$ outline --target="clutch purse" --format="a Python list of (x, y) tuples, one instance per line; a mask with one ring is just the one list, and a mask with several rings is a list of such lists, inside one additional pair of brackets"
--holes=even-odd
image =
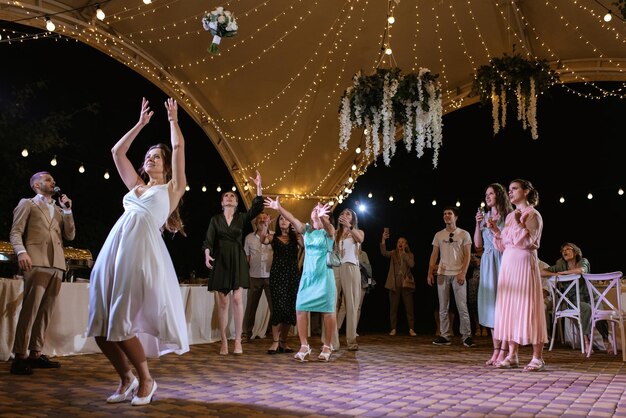
[(331, 246), (329, 246), (328, 238), (326, 238), (327, 251), (326, 256), (326, 266), (329, 268), (337, 267), (341, 266), (341, 259), (337, 253), (333, 250)]

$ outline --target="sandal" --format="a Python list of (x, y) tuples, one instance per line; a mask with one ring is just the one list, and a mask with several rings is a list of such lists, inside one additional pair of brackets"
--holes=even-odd
[(485, 365), (488, 366), (494, 366), (496, 365), (498, 356), (501, 349), (499, 348), (494, 347), (494, 352), (491, 358), (485, 362)]
[(503, 369), (519, 368), (519, 361), (517, 357), (517, 355), (514, 359), (509, 356), (507, 356), (503, 361), (499, 362), (496, 364), (496, 368)]
[(308, 360), (307, 356), (310, 356), (312, 350), (311, 349), (309, 345), (301, 345), (300, 350), (301, 351), (297, 352), (294, 356), (294, 359), (298, 360), (301, 362), (307, 362)]
[(325, 349), (329, 350), (325, 352), (323, 351), (319, 354), (318, 359), (318, 360), (328, 362), (332, 353), (332, 348), (331, 346), (323, 345), (323, 350)]
[(545, 368), (545, 362), (541, 359), (534, 358), (524, 367), (523, 371), (526, 372), (536, 372), (543, 371)]

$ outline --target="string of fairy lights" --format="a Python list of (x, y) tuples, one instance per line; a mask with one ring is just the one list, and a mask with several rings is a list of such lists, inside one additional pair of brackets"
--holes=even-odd
[[(348, 83), (351, 71), (346, 71), (348, 53), (359, 38), (365, 25), (381, 25), (379, 30), (374, 30), (384, 52), (372, 58), (371, 72), (381, 64), (395, 64), (391, 43), (393, 26), (399, 16), (394, 12), (400, 2), (388, 0), (386, 21), (366, 22), (365, 18), (370, 2), (360, 0), (345, 0), (328, 28), (320, 30), (319, 41), (302, 65), (292, 74), (285, 74), (283, 82), (270, 95), (247, 107), (237, 107), (238, 114), (214, 116), (207, 113), (194, 98), (192, 88), (217, 82), (237, 83), (245, 71), (259, 66), (303, 28), (316, 9), (332, 8), (321, 0), (306, 2), (294, 0), (270, 18), (259, 19), (258, 13), (268, 9), (269, 0), (260, 1), (237, 16), (249, 29), (247, 35), (231, 43), (224, 54), (229, 54), (244, 45), (248, 45), (262, 33), (284, 21), (296, 20), (294, 24), (280, 31), (280, 36), (260, 48), (244, 61), (221, 72), (208, 74), (193, 80), (184, 80), (186, 69), (199, 66), (220, 57), (201, 55), (165, 67), (144, 54), (135, 54), (137, 46), (142, 44), (190, 41), (204, 34), (197, 23), (202, 15), (195, 10), (188, 15), (156, 25), (148, 23), (148, 18), (160, 9), (172, 9), (181, 5), (180, 0), (170, 0), (126, 2), (122, 10), (107, 16), (105, 6), (110, 0), (89, 3), (79, 8), (44, 14), (44, 2), (29, 6), (17, 1), (8, 1), (4, 3), (24, 9), (27, 17), (17, 20), (42, 19), (49, 31), (37, 34), (0, 30), (0, 41), (14, 45), (28, 40), (74, 38), (93, 45), (107, 45), (115, 49), (115, 58), (156, 82), (167, 85), (202, 123), (209, 125), (224, 139), (231, 141), (259, 141), (267, 151), (257, 158), (238, 167), (241, 174), (238, 183), (245, 184), (246, 173), (270, 164), (280, 164), (284, 168), (269, 182), (268, 188), (280, 186), (309, 152), (322, 123), (335, 117), (335, 107), (342, 90)], [(466, 0), (464, 4), (460, 2), (438, 3), (432, 5), (436, 58), (439, 68), (430, 68), (440, 75), (443, 95), (448, 99), (446, 112), (461, 107), (466, 97), (458, 97), (458, 87), (453, 85), (448, 76), (446, 37), (454, 37), (474, 73), (477, 64), (493, 57), (474, 11), (476, 0)], [(581, 97), (598, 100), (607, 97), (626, 98), (626, 82), (611, 91), (591, 81), (561, 58), (556, 50), (548, 44), (536, 27), (527, 20), (518, 3), (512, 0), (505, 6), (514, 8), (524, 28), (551, 61), (559, 65), (558, 71), (569, 75), (576, 81), (593, 88), (596, 93), (580, 92), (563, 83), (559, 84), (568, 91)], [(358, 179), (376, 159), (362, 156), (356, 148), (350, 153), (336, 153), (329, 161), (329, 170), (307, 191), (289, 194), (292, 198), (303, 199), (318, 195), (337, 168), (347, 160), (354, 162), (346, 174), (347, 179), (336, 186), (337, 192), (328, 198), (339, 202), (350, 195)], [(626, 63), (611, 57), (584, 34), (584, 25), (572, 23), (553, 0), (545, 0), (540, 4), (557, 17), (556, 21), (594, 56), (621, 74)], [(620, 44), (626, 44), (626, 36), (612, 22), (624, 20), (602, 1), (597, 0), (591, 5), (580, 0), (570, 0), (571, 5), (580, 9)], [(233, 127), (243, 122), (254, 123), (276, 109), (277, 104), (286, 101), (296, 103), (263, 131), (243, 135)], [(428, 16), (422, 2), (413, 2), (415, 33), (411, 45), (413, 72), (418, 69), (423, 22)], [(497, 9), (507, 34), (514, 37), (528, 57), (538, 57), (525, 47), (525, 41), (500, 4)], [(81, 28), (58, 19), (62, 13), (93, 11), (94, 19)], [(283, 144), (296, 138), (301, 141), (299, 151), (284, 159)], [(124, 21), (141, 21), (140, 29), (126, 32), (115, 29)], [(469, 50), (468, 43), (475, 38), (483, 48), (484, 58)], [(462, 15), (469, 16), (473, 27), (469, 32), (456, 18)], [(336, 79), (328, 70), (341, 52)], [(454, 31), (443, 31), (445, 16), (450, 18)], [(317, 114), (312, 121), (305, 122), (314, 108)], [(323, 85), (326, 96), (321, 102), (318, 97)], [(353, 11), (362, 11), (361, 19), (353, 18)], [(222, 5), (235, 5), (239, 1), (233, 0)], [(306, 83), (299, 81), (313, 73)], [(104, 30), (103, 23), (115, 30)]]

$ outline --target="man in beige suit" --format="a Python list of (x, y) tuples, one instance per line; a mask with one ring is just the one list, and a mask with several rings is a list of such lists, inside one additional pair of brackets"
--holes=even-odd
[(10, 235), (10, 240), (18, 260), (18, 264), (24, 275), (24, 297), (17, 325), (13, 350), (15, 358), (11, 366), (11, 373), (26, 375), (33, 373), (32, 368), (59, 368), (60, 364), (41, 354), (44, 343), (45, 334), (61, 285), (62, 276), (66, 268), (62, 239), (73, 240), (75, 235), (75, 227), (71, 207), (71, 201), (65, 194), (58, 199), (62, 207), (56, 206), (52, 197), (55, 193), (55, 181), (48, 172), (40, 172), (33, 175), (30, 180), (30, 185), (37, 195), (29, 199), (21, 199), (14, 211), (14, 217)]

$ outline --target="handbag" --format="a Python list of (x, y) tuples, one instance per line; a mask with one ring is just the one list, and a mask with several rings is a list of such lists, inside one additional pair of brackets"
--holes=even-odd
[(326, 244), (327, 248), (326, 259), (326, 266), (329, 268), (337, 267), (341, 266), (341, 259), (337, 253), (333, 250), (331, 246), (329, 246), (328, 238), (326, 236)]
[(415, 289), (415, 281), (413, 276), (410, 270), (408, 270), (406, 274), (404, 276), (402, 282), (402, 287), (405, 288)]

